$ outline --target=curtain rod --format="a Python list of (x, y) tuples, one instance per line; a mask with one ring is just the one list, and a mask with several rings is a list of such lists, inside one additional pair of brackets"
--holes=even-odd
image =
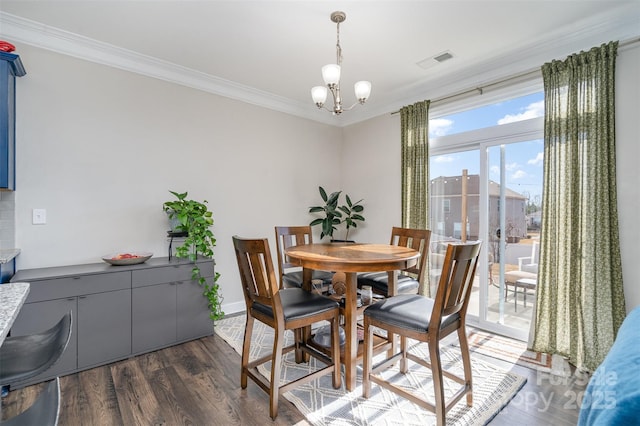
[[(484, 90), (491, 87), (504, 84), (505, 83), (513, 80), (522, 79), (527, 77), (531, 77), (541, 72), (540, 68), (531, 70), (509, 77), (478, 87), (462, 91), (455, 94), (435, 99), (431, 101), (430, 105), (458, 97), (471, 94), (477, 92), (482, 95)], [(630, 39), (623, 42), (619, 42), (618, 48), (626, 47), (633, 44), (640, 42), (640, 37), (635, 37), (637, 38)], [(400, 113), (400, 109), (390, 113), (393, 115)]]

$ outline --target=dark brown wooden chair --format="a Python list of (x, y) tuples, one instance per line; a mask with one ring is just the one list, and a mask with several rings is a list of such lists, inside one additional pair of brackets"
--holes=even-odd
[[(447, 249), (440, 280), (435, 299), (417, 295), (399, 295), (370, 306), (364, 312), (365, 349), (363, 371), (363, 397), (368, 398), (371, 392), (371, 381), (401, 396), (426, 409), (435, 412), (438, 425), (444, 425), (446, 414), (452, 406), (466, 394), (467, 406), (472, 406), (472, 379), (470, 357), (465, 327), (466, 313), (478, 259), (481, 243), (477, 242), (462, 244), (450, 244)], [(401, 374), (407, 373), (409, 360), (431, 369), (435, 394), (435, 403), (414, 391), (401, 388), (390, 381), (384, 380), (378, 373), (399, 361)], [(458, 333), (464, 371), (464, 379), (442, 369), (439, 344), (440, 340), (455, 331)], [(373, 366), (373, 326), (383, 329), (390, 333), (400, 335), (400, 352), (392, 354), (386, 359)], [(409, 351), (407, 338), (428, 343), (429, 353), (429, 360), (422, 359)], [(444, 398), (443, 375), (463, 385), (447, 402)]]
[[(280, 288), (301, 288), (303, 283), (302, 270), (299, 266), (289, 261), (284, 252), (288, 248), (293, 246), (313, 243), (311, 226), (276, 226), (275, 229), (277, 253), (280, 280)], [(322, 280), (322, 289), (328, 288), (332, 281), (333, 273), (326, 271), (312, 271), (312, 280)]]
[(389, 277), (388, 272), (381, 272), (363, 273), (358, 275), (358, 288), (366, 285), (371, 286), (374, 292), (386, 296), (393, 296), (397, 294), (416, 294), (423, 279), (423, 276), (426, 270), (431, 232), (431, 230), (394, 227), (392, 229), (390, 245), (409, 247), (419, 251), (421, 255), (416, 266), (398, 272), (397, 279), (397, 293), (393, 294), (393, 289), (389, 288), (388, 281)]
[[(246, 322), (241, 363), (241, 386), (244, 390), (247, 386), (247, 377), (251, 379), (270, 395), (270, 417), (275, 420), (277, 413), (279, 396), (283, 393), (326, 374), (333, 373), (333, 386), (338, 389), (341, 384), (339, 331), (338, 326), (339, 304), (331, 299), (298, 288), (280, 289), (275, 277), (271, 253), (267, 239), (245, 239), (234, 236), (233, 240), (246, 306)], [(327, 366), (284, 385), (280, 385), (281, 365), (283, 354), (296, 350), (296, 359), (299, 363), (307, 355), (317, 358)], [(274, 344), (272, 353), (250, 362), (249, 357), (254, 319), (274, 328)], [(307, 344), (304, 338), (304, 329), (319, 321), (329, 321), (331, 325), (331, 358)], [(265, 379), (258, 371), (256, 367), (268, 361), (272, 363), (270, 380)], [(294, 344), (283, 347), (285, 330), (294, 330)]]

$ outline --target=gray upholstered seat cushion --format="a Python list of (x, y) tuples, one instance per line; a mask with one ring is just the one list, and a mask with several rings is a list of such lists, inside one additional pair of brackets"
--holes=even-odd
[[(285, 273), (282, 278), (284, 286), (284, 288), (300, 288), (302, 284), (302, 270), (298, 271), (294, 271)], [(325, 285), (331, 284), (333, 276), (333, 272), (324, 271), (320, 271), (312, 270), (312, 279), (318, 279), (322, 280)]]
[[(358, 274), (357, 281), (360, 288), (365, 285), (369, 285), (377, 293), (387, 295), (388, 293), (388, 272), (373, 272), (371, 273), (364, 273)], [(398, 273), (397, 289), (398, 294), (413, 294), (417, 293), (419, 286), (419, 282), (408, 275)]]
[[(339, 306), (337, 302), (323, 296), (305, 291), (297, 288), (284, 289), (279, 291), (280, 297), (282, 304), (285, 321), (295, 320), (337, 308)], [(253, 309), (267, 316), (273, 317), (273, 312), (271, 306), (264, 305), (257, 303), (253, 303)]]
[[(434, 299), (418, 295), (400, 295), (391, 297), (370, 306), (364, 311), (364, 315), (391, 325), (418, 332), (426, 333), (428, 329), (434, 304)], [(459, 314), (448, 315), (443, 317), (441, 327), (445, 327), (455, 322), (459, 319)]]

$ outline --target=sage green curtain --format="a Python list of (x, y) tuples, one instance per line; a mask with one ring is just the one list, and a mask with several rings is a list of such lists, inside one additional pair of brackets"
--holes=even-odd
[[(429, 160), (428, 137), (428, 114), (430, 101), (426, 100), (404, 107), (400, 109), (401, 121), (401, 148), (402, 200), (402, 226), (410, 228), (427, 229), (429, 222), (428, 202), (429, 198)], [(419, 293), (429, 295), (429, 286), (421, 282)], [(428, 271), (423, 275), (429, 277)]]
[(537, 351), (564, 355), (579, 368), (593, 371), (601, 363), (611, 346), (625, 315), (618, 223), (616, 181), (614, 86), (615, 62), (618, 42), (612, 42), (572, 56), (563, 61), (553, 61), (542, 66), (545, 99), (543, 196), (540, 261), (535, 322), (532, 348)]

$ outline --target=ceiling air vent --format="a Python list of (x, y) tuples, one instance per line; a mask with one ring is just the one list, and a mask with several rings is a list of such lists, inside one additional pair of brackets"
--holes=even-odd
[(440, 53), (429, 58), (423, 60), (417, 63), (418, 66), (424, 69), (428, 69), (438, 64), (448, 60), (454, 57), (450, 51), (445, 51)]
[(440, 63), (441, 63), (454, 57), (453, 56), (450, 51), (446, 51), (432, 58), (436, 61)]

